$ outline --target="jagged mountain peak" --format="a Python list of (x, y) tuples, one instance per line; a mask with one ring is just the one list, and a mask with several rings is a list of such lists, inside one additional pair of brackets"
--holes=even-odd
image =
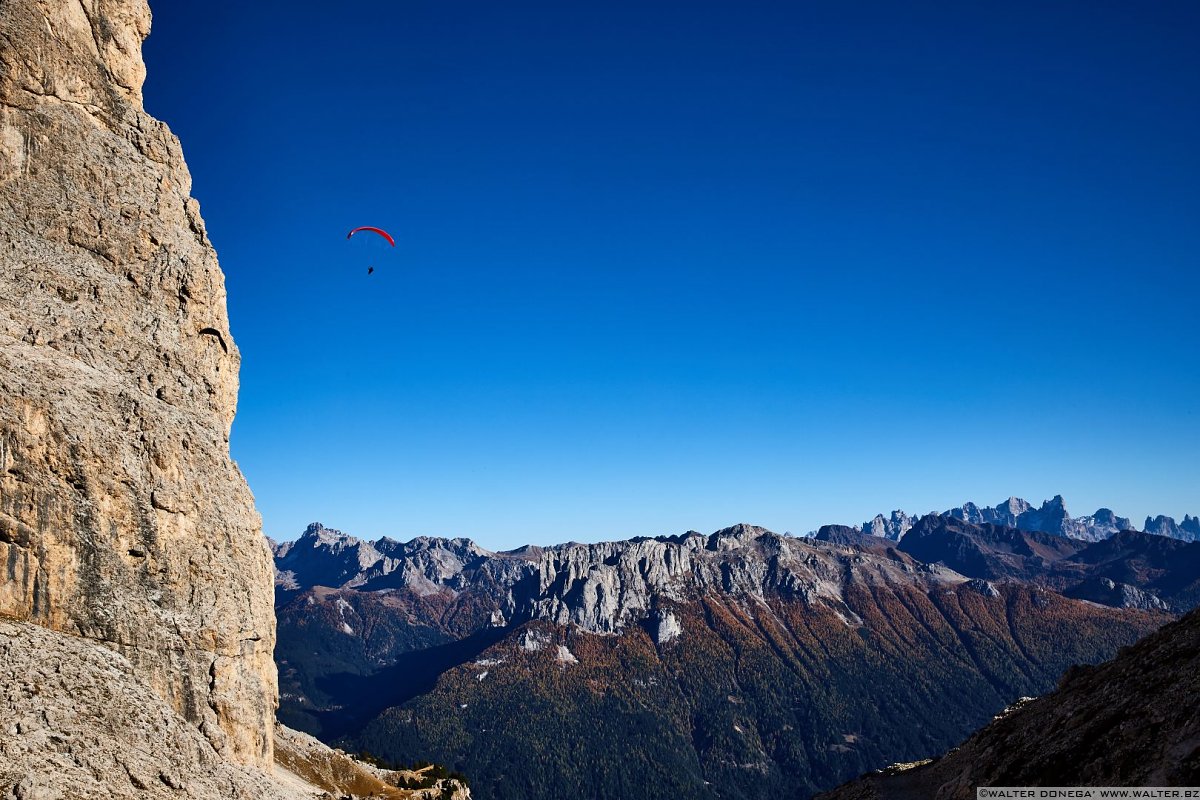
[(886, 517), (879, 513), (872, 519), (864, 523), (861, 528), (863, 532), (871, 535), (893, 540), (899, 540), (910, 530), (916, 519), (902, 510), (897, 509), (892, 511), (890, 515)]
[[(1039, 531), (1087, 541), (1098, 541), (1109, 537), (1120, 531), (1135, 529), (1130, 519), (1118, 516), (1108, 507), (1099, 508), (1094, 514), (1073, 518), (1068, 511), (1065, 500), (1060, 493), (1036, 506), (1014, 495), (995, 506), (981, 507), (969, 501), (957, 507), (941, 512), (940, 516), (962, 520), (973, 523), (1000, 525), (1026, 531)], [(898, 510), (886, 517), (880, 513), (861, 527), (865, 533), (897, 541), (909, 531), (917, 518)], [(1145, 532), (1187, 540), (1200, 540), (1200, 520), (1185, 517), (1185, 524), (1176, 524), (1171, 517), (1147, 517)]]
[(1147, 516), (1143, 529), (1145, 532), (1188, 541), (1195, 541), (1200, 540), (1200, 520), (1186, 514), (1182, 524), (1177, 523), (1172, 516), (1158, 515), (1154, 517)]
[(319, 522), (313, 522), (308, 525), (300, 538), (301, 540), (308, 539), (314, 539), (321, 542), (331, 542), (345, 540), (356, 542), (364, 541), (344, 533), (336, 529), (328, 528)]
[[(1030, 510), (1032, 505), (1025, 500), (1014, 496), (1011, 496), (1002, 503), (998, 504), (997, 508), (1015, 517)], [(1055, 498), (1061, 506), (1062, 502), (1061, 495), (1056, 495)], [(1048, 501), (1042, 505), (1044, 506), (1052, 501)]]
[(692, 532), (678, 536), (524, 548), (506, 553), (491, 553), (467, 541), (425, 538), (391, 548), (376, 547), (344, 535), (345, 545), (291, 550), (277, 556), (277, 587), (284, 595), (317, 586), (368, 591), (406, 589), (422, 596), (488, 587), (500, 609), (497, 625), (516, 619), (541, 619), (561, 624), (574, 624), (593, 633), (613, 633), (646, 617), (660, 600), (680, 601), (710, 592), (758, 598), (775, 592), (839, 606), (849, 583), (923, 584), (962, 581), (962, 577), (942, 568), (925, 568), (894, 552), (890, 555), (819, 541), (785, 536), (756, 525), (738, 524), (707, 535)]

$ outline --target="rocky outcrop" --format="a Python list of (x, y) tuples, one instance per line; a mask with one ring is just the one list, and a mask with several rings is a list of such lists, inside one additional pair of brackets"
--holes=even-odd
[[(199, 731), (217, 752), (247, 764), (270, 765), (276, 689), (270, 559), (245, 481), (229, 456), (228, 437), (235, 410), (239, 353), (229, 333), (222, 274), (194, 199), (179, 143), (165, 125), (143, 112), (141, 46), (151, 18), (145, 0), (5, 0), (0, 6), (0, 558), (0, 614), (102, 643), (126, 659), (132, 674)], [(175, 780), (150, 774), (144, 779), (157, 787)]]
[(1194, 517), (1186, 515), (1181, 523), (1176, 523), (1174, 518), (1162, 515), (1152, 518), (1147, 516), (1143, 531), (1188, 541), (1200, 541), (1200, 517)]
[(314, 796), (303, 783), (289, 792), (256, 768), (237, 765), (217, 754), (197, 728), (178, 715), (140, 679), (141, 670), (124, 657), (97, 643), (27, 623), (0, 622), (0, 706), (4, 711), (0, 729), (0, 791), (5, 798), (134, 800), (189, 797), (198, 800), (294, 800)]
[(899, 540), (908, 532), (917, 520), (901, 510), (893, 510), (888, 518), (878, 513), (873, 519), (863, 524), (862, 531), (871, 535), (893, 540)]
[[(426, 777), (427, 770), (385, 770), (351, 757), (339, 750), (333, 750), (309, 735), (278, 725), (275, 731), (275, 750), (278, 764), (289, 772), (334, 797), (360, 797), (384, 800), (469, 800), (471, 795), (468, 787), (457, 779)], [(410, 790), (399, 786), (413, 786)]]
[(1200, 782), (1200, 716), (1195, 711), (1200, 688), (1200, 611), (1195, 611), (1123, 651), (1114, 659), (1097, 667), (1077, 667), (1068, 671), (1054, 692), (1006, 712), (941, 759), (910, 769), (895, 769), (869, 775), (822, 796), (826, 800), (902, 800), (931, 798), (954, 800), (974, 798), (977, 786), (1193, 786)]
[(1093, 576), (1064, 592), (1066, 596), (1090, 601), (1116, 608), (1130, 608), (1165, 611), (1170, 610), (1168, 605), (1155, 595), (1128, 584), (1117, 582), (1105, 577)]

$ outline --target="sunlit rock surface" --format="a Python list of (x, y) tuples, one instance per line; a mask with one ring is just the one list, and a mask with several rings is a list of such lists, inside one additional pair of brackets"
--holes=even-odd
[(179, 143), (166, 126), (143, 112), (141, 43), (151, 25), (145, 0), (3, 0), (0, 7), (0, 559), (0, 614), (103, 643), (127, 658), (136, 676), (201, 733), (218, 752), (247, 764), (270, 765), (276, 690), (270, 559), (246, 482), (229, 456), (228, 437), (235, 410), (240, 355), (229, 333), (223, 276), (199, 213)]

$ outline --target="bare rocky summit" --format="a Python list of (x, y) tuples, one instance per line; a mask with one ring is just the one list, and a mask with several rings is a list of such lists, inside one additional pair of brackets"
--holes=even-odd
[(105, 643), (128, 659), (138, 676), (225, 756), (262, 767), (271, 764), (276, 685), (270, 559), (246, 482), (229, 456), (228, 435), (235, 411), (239, 353), (229, 333), (223, 276), (199, 213), (179, 142), (166, 126), (143, 112), (141, 42), (150, 30), (150, 12), (144, 0), (45, 1), (5, 0), (0, 6), (0, 553), (5, 572), (0, 588), (0, 614)]
[(315, 586), (366, 591), (402, 589), (425, 596), (448, 592), (487, 597), (488, 622), (493, 626), (538, 619), (604, 634), (616, 633), (647, 618), (662, 600), (681, 602), (709, 592), (754, 596), (778, 592), (843, 608), (847, 582), (930, 586), (952, 585), (965, 579), (944, 567), (922, 565), (895, 551), (880, 556), (849, 553), (814, 540), (782, 536), (756, 526), (741, 524), (707, 535), (692, 531), (682, 535), (585, 544), (574, 543), (504, 552), (489, 552), (467, 539), (418, 538), (404, 544), (387, 538), (368, 543), (313, 523), (298, 540), (275, 546), (279, 600)]
[[(1057, 495), (1036, 507), (1022, 498), (1011, 497), (995, 506), (981, 507), (972, 502), (941, 512), (939, 516), (978, 525), (988, 524), (1030, 532), (1043, 532), (1089, 542), (1103, 541), (1122, 532), (1135, 529), (1130, 519), (1116, 515), (1110, 508), (1100, 508), (1094, 514), (1077, 517), (1071, 516), (1061, 495)], [(911, 516), (900, 509), (886, 517), (880, 513), (857, 529), (863, 533), (899, 542), (917, 523), (920, 516)], [(1183, 522), (1177, 524), (1173, 518), (1160, 515), (1153, 518), (1147, 517), (1143, 532), (1186, 541), (1200, 540), (1200, 517), (1185, 516)]]

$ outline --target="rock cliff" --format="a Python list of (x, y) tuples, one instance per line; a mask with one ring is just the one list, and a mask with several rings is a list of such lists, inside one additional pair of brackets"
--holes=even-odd
[(0, 615), (102, 643), (130, 663), (133, 675), (197, 729), (220, 755), (262, 768), (271, 764), (276, 685), (270, 558), (247, 485), (229, 455), (228, 436), (235, 411), (239, 354), (229, 332), (223, 277), (194, 199), (179, 143), (166, 126), (143, 111), (141, 41), (149, 33), (150, 13), (145, 0), (3, 0), (0, 4), (0, 564)]
[(936, 586), (961, 582), (963, 577), (943, 567), (920, 564), (893, 549), (885, 554), (848, 553), (805, 539), (784, 536), (744, 523), (708, 535), (692, 532), (683, 535), (585, 544), (574, 543), (493, 553), (467, 540), (423, 537), (404, 544), (385, 538), (371, 544), (314, 523), (297, 541), (276, 545), (277, 589), (281, 603), (294, 593), (317, 586), (368, 591), (406, 590), (419, 595), (467, 593), (482, 600), (490, 625), (504, 625), (536, 619), (577, 627), (593, 633), (613, 634), (648, 618), (662, 600), (681, 602), (709, 592), (760, 597), (773, 591), (842, 609), (848, 583)]

